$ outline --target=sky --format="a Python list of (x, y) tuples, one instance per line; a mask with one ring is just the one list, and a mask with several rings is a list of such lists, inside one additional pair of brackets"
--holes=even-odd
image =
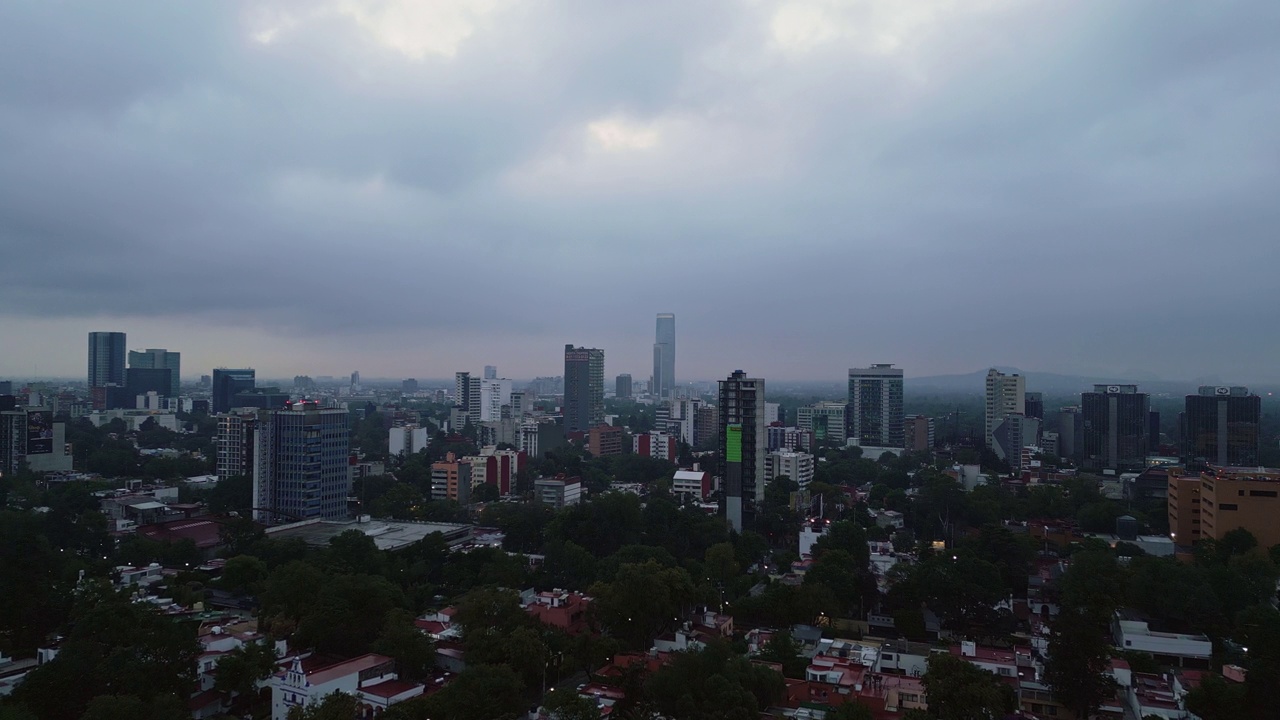
[(1276, 281), (1280, 261), (1280, 4), (1273, 0), (1008, 2), (997, 0), (648, 0), (641, 2), (354, 0), (134, 2), (8, 0), (0, 15), (0, 377), (84, 376), (87, 331), (127, 331), (129, 347), (181, 350), (186, 377), (216, 366), (252, 366), (266, 377), (360, 373), (366, 377), (441, 377), (493, 363), (508, 378), (561, 374), (564, 343), (604, 348), (607, 373), (649, 377), (656, 312), (677, 314), (677, 379), (716, 379), (739, 367), (762, 377), (839, 380), (849, 367), (892, 361), (912, 376), (968, 372), (992, 365), (1087, 375), (1140, 371), (1172, 379), (1214, 374), (1232, 382), (1279, 382)]

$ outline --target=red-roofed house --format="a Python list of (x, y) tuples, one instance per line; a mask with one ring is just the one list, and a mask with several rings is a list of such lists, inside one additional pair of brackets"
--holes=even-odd
[(370, 717), (396, 703), (421, 695), (425, 687), (420, 684), (400, 681), (394, 670), (394, 660), (384, 655), (368, 654), (335, 664), (317, 668), (308, 668), (301, 658), (293, 658), (285, 670), (276, 674), (270, 681), (272, 692), (272, 720), (286, 720), (290, 708), (318, 703), (328, 694), (339, 691), (357, 696), (363, 716)]
[(591, 599), (579, 593), (557, 589), (536, 593), (525, 609), (529, 614), (544, 624), (556, 627), (575, 635), (588, 632), (587, 612)]

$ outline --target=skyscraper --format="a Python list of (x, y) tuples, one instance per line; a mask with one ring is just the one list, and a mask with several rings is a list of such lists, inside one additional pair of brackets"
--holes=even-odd
[(765, 416), (765, 380), (758, 378), (747, 378), (743, 370), (736, 370), (725, 380), (719, 382), (719, 398), (718, 413), (720, 473), (725, 479), (726, 517), (731, 526), (738, 530), (742, 529), (744, 522), (754, 518), (757, 500), (763, 498), (766, 481), (765, 457), (767, 446)]
[(615, 386), (615, 397), (619, 399), (630, 399), (632, 396), (632, 379), (630, 374), (623, 374), (616, 375)]
[(497, 367), (492, 365), (485, 365), (483, 369), (483, 379), (488, 380), (497, 379)]
[(904, 448), (903, 370), (888, 364), (875, 364), (867, 368), (851, 368), (848, 372), (848, 388), (847, 437), (853, 439), (859, 446)]
[(1142, 469), (1145, 465), (1148, 448), (1148, 424), (1149, 396), (1145, 393), (1138, 393), (1136, 385), (1112, 385), (1098, 384), (1092, 392), (1083, 393), (1081, 397), (1082, 433), (1082, 463), (1085, 469), (1095, 470), (1106, 469)]
[(347, 410), (335, 408), (320, 408), (317, 403), (308, 401), (283, 409), (259, 411), (255, 441), (256, 454), (253, 470), (253, 498), (255, 520), (276, 523), (293, 519), (342, 519), (346, 517), (346, 500), (350, 490), (349, 445), (349, 414)]
[(255, 369), (229, 369), (221, 368), (213, 370), (211, 396), (211, 412), (215, 414), (228, 412), (234, 405), (233, 400), (238, 393), (255, 389)]
[(659, 313), (656, 319), (656, 336), (653, 355), (654, 361), (652, 394), (660, 398), (670, 397), (674, 389), (675, 383), (675, 316), (671, 313)]
[(568, 343), (565, 347), (564, 394), (564, 427), (566, 432), (584, 432), (596, 425), (602, 424), (604, 419), (603, 404), (604, 350), (578, 347)]
[(1185, 396), (1185, 409), (1181, 421), (1182, 459), (1189, 464), (1211, 464), (1223, 467), (1252, 467), (1258, 464), (1260, 433), (1261, 397), (1250, 394), (1247, 387), (1201, 386), (1196, 395)]
[(986, 376), (984, 440), (988, 448), (995, 448), (994, 431), (1007, 414), (1025, 414), (1025, 378), (1017, 374), (1007, 375), (991, 368)]
[[(460, 408), (462, 424), (469, 420), (473, 424), (480, 422), (482, 405), (481, 394), (481, 379), (471, 377), (471, 373), (467, 371), (455, 372), (455, 406)], [(463, 425), (459, 425), (455, 430), (461, 430)]]
[(216, 448), (216, 473), (220, 481), (235, 476), (253, 477), (256, 452), (255, 437), (258, 415), (255, 411), (244, 413), (227, 413), (218, 416), (218, 432)]
[(121, 332), (89, 332), (88, 337), (88, 384), (90, 388), (112, 385), (125, 386), (126, 334)]
[(128, 367), (142, 369), (167, 369), (171, 371), (170, 386), (166, 394), (170, 397), (178, 397), (180, 393), (181, 354), (163, 349), (150, 348), (143, 351), (128, 351)]

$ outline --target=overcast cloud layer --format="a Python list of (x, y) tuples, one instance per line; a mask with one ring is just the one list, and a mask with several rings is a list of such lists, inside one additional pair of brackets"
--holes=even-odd
[(255, 365), (264, 376), (299, 373), (437, 377), (495, 362), (507, 377), (559, 373), (564, 342), (604, 347), (607, 372), (649, 376), (655, 312), (677, 313), (680, 379), (720, 377), (737, 366), (770, 378), (839, 379), (848, 366), (894, 361), (913, 375), (967, 371), (994, 364), (1061, 372), (1151, 371), (1171, 378), (1214, 374), (1233, 381), (1279, 381), (1276, 282), (1280, 253), (1280, 3), (1270, 0), (1200, 3), (1153, 1), (818, 0), (359, 2), (65, 2), (9, 0), (0, 14), (0, 375), (83, 375), (86, 331), (126, 330), (130, 346), (181, 349), (187, 376), (217, 365)]

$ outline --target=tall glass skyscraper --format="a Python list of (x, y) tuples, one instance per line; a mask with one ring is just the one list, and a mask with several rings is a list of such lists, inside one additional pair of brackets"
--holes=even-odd
[(848, 372), (848, 409), (846, 416), (848, 425), (846, 437), (855, 441), (859, 446), (901, 448), (905, 446), (903, 391), (903, 370), (888, 364), (876, 364), (866, 368), (851, 368)]
[(346, 504), (350, 489), (349, 447), (350, 417), (347, 409), (321, 408), (315, 402), (302, 402), (285, 409), (259, 411), (255, 436), (255, 453), (253, 475), (254, 517), (260, 521), (276, 523), (310, 518), (343, 519), (347, 516)]
[(126, 381), (125, 373), (126, 349), (126, 334), (121, 332), (90, 332), (88, 336), (88, 370), (87, 377), (89, 387), (102, 387), (110, 385), (124, 386)]
[(565, 432), (584, 432), (604, 422), (604, 351), (599, 349), (579, 347), (567, 343), (565, 352), (563, 419)]
[(167, 392), (170, 397), (178, 397), (180, 393), (180, 384), (181, 356), (179, 352), (172, 352), (165, 349), (158, 349), (150, 348), (143, 351), (128, 351), (128, 362), (129, 368), (147, 369), (169, 369), (171, 373), (171, 385)]
[(653, 353), (654, 364), (651, 393), (660, 398), (671, 397), (675, 383), (675, 316), (671, 313), (659, 313), (656, 319), (656, 336)]

